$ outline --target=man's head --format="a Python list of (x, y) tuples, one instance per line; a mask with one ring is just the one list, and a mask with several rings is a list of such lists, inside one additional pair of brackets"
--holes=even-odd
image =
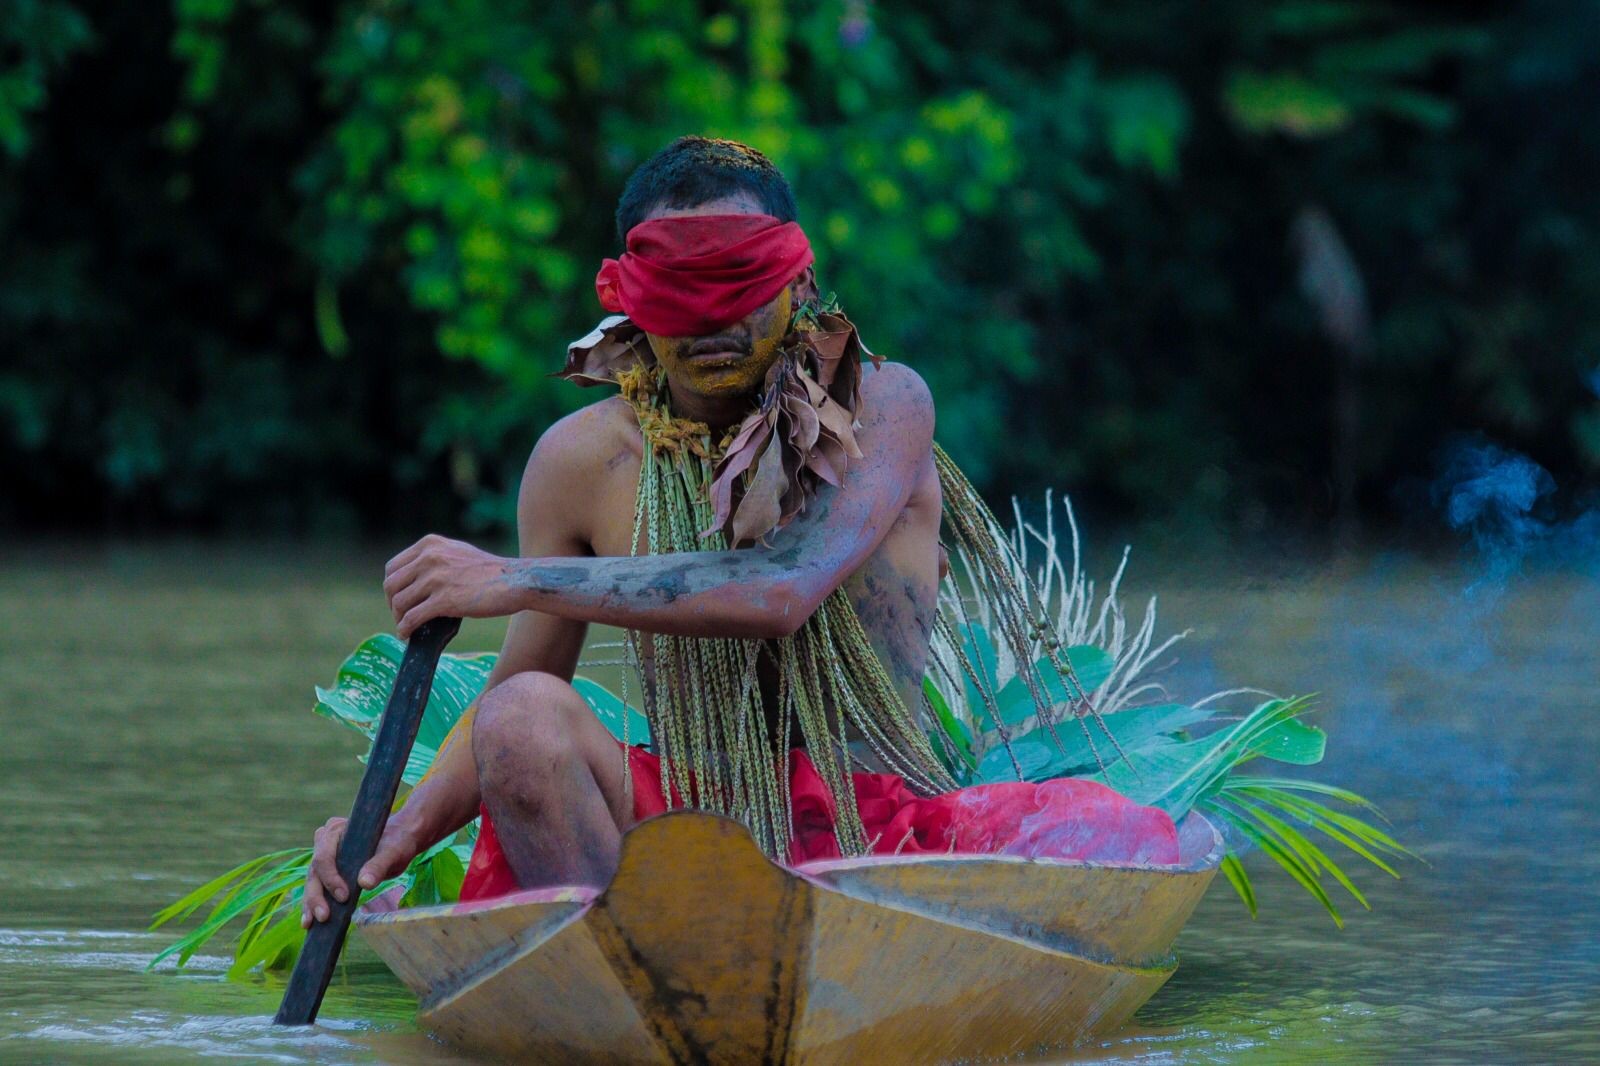
[(616, 223), (619, 240), (626, 242), (629, 231), (661, 210), (667, 212), (695, 209), (714, 202), (741, 203), (744, 213), (768, 214), (783, 222), (796, 221), (797, 213), (792, 189), (783, 174), (760, 151), (735, 141), (686, 135), (670, 143), (639, 166), (629, 178), (617, 207)]
[[(769, 216), (781, 223), (793, 223), (796, 213), (792, 190), (780, 171), (761, 152), (737, 142), (690, 136), (676, 140), (641, 165), (629, 179), (617, 208), (617, 228), (624, 243), (639, 224), (660, 219), (737, 215)], [(788, 330), (794, 306), (816, 294), (812, 268), (807, 264), (774, 297), (739, 319), (698, 335), (664, 335), (645, 331), (654, 351), (677, 393), (721, 400), (750, 392), (761, 384)]]

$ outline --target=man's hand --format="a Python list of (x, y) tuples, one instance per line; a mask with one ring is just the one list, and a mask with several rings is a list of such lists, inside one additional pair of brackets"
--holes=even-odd
[(516, 592), (504, 578), (509, 560), (485, 552), (466, 543), (430, 534), (390, 560), (385, 571), (384, 590), (395, 619), (399, 636), (405, 639), (424, 622), (437, 617), (499, 617), (517, 612)]
[[(326, 921), (329, 915), (328, 895), (341, 902), (349, 898), (349, 887), (337, 872), (337, 851), (346, 831), (348, 818), (334, 817), (315, 832), (313, 857), (302, 902), (301, 926), (309, 929), (313, 922)], [(374, 855), (359, 871), (357, 880), (363, 890), (373, 887), (388, 878), (401, 873), (420, 850), (411, 836), (392, 819), (386, 826)]]

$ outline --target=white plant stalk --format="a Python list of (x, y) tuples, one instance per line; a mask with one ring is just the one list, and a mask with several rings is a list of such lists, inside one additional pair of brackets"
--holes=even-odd
[[(1121, 587), (1131, 552), (1126, 546), (1102, 597), (1096, 599), (1096, 585), (1084, 572), (1081, 538), (1069, 497), (1061, 496), (1065, 530), (1056, 525), (1053, 491), (1046, 491), (1043, 528), (1023, 520), (1019, 501), (1013, 497), (1014, 528), (1004, 534), (1011, 579), (1020, 587), (1035, 589), (1051, 632), (1039, 634), (1031, 649), (1031, 662), (1045, 655), (1045, 640), (1052, 637), (1060, 646), (1095, 645), (1110, 655), (1114, 664), (1108, 676), (1090, 694), (1090, 703), (1103, 716), (1165, 697), (1165, 688), (1148, 677), (1160, 668), (1157, 662), (1192, 631), (1186, 630), (1156, 641), (1157, 597), (1149, 598), (1138, 626), (1130, 626), (1121, 598)], [(964, 664), (961, 646), (949, 637), (970, 622), (993, 632), (990, 608), (983, 598), (972, 596), (965, 586), (965, 559), (957, 558), (940, 586), (939, 609), (952, 626), (936, 629), (930, 650), (930, 680), (948, 707), (978, 737), (977, 709), (969, 705), (964, 677), (970, 664)], [(996, 691), (1018, 675), (1019, 665), (1003, 642), (996, 641), (993, 686)], [(1199, 702), (1203, 704), (1233, 693), (1218, 693)], [(1034, 724), (1032, 718), (1010, 731), (1024, 730)], [(1060, 719), (1069, 716), (1066, 708), (1058, 708)]]

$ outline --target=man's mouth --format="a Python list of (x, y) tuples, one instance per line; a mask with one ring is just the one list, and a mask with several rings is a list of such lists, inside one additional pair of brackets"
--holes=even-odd
[(750, 353), (749, 345), (740, 338), (729, 336), (718, 336), (698, 340), (688, 348), (685, 357), (688, 361), (710, 363), (740, 360)]

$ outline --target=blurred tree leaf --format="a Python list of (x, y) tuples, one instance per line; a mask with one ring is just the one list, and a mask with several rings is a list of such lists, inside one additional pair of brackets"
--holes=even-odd
[(1600, 88), (1592, 10), (1556, 5), (1430, 10), (1339, 0), (1194, 5), (1081, 2), (1047, 14), (1026, 3), (748, 2), (712, 9), (689, 0), (615, 0), (531, 8), (499, 1), (178, 0), (155, 9), (17, 0), (0, 23), (0, 434), (29, 457), (4, 473), (0, 521), (239, 528), (507, 531), (526, 452), (549, 421), (596, 396), (548, 379), (566, 344), (600, 314), (588, 283), (598, 259), (617, 250), (611, 210), (630, 170), (677, 133), (698, 132), (749, 139), (792, 177), (825, 286), (838, 292), (874, 348), (917, 366), (939, 399), (939, 436), (988, 491), (1067, 481), (1086, 502), (1126, 515), (1316, 530), (1325, 526), (1333, 361), (1285, 252), (1291, 222), (1314, 203), (1338, 226), (1371, 296), (1373, 356), (1364, 369), (1359, 501), (1374, 514), (1394, 514), (1393, 486), (1436, 442), (1463, 426), (1501, 435), (1565, 479), (1594, 476), (1591, 393), (1571, 387), (1600, 349), (1600, 210), (1579, 177), (1600, 167), (1586, 101)]
[(1340, 94), (1294, 73), (1261, 73), (1241, 70), (1230, 78), (1226, 90), (1226, 99), (1234, 117), (1247, 130), (1258, 133), (1275, 131), (1310, 136), (1338, 131), (1347, 125), (1351, 116), (1350, 106)]
[(74, 55), (92, 45), (93, 37), (88, 21), (75, 5), (59, 0), (8, 0), (0, 26), (0, 150), (12, 157), (20, 157), (29, 147), (28, 119), (45, 106), (48, 78)]

